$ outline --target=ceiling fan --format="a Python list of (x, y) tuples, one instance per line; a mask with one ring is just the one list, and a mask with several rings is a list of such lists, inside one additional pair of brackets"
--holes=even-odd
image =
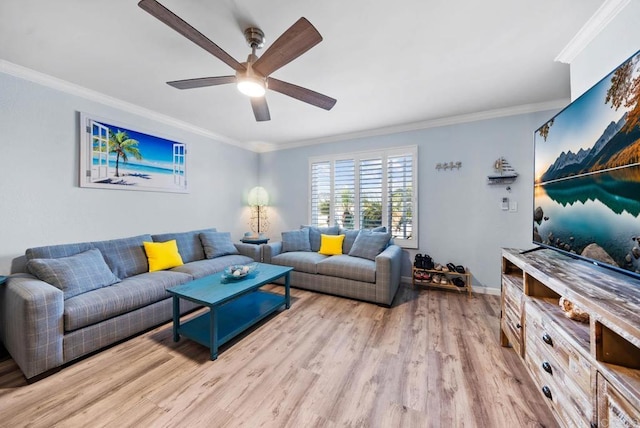
[(321, 108), (329, 110), (334, 106), (337, 100), (311, 90), (270, 77), (272, 73), (295, 59), (322, 41), (322, 36), (308, 20), (301, 18), (268, 47), (261, 57), (256, 56), (256, 50), (262, 48), (264, 41), (264, 34), (259, 28), (251, 27), (244, 31), (245, 37), (252, 50), (246, 62), (240, 63), (201, 33), (161, 4), (154, 0), (142, 0), (137, 4), (144, 10), (234, 69), (236, 75), (197, 78), (166, 82), (171, 86), (180, 89), (190, 89), (232, 83), (236, 83), (241, 92), (249, 96), (256, 121), (270, 121), (269, 109), (264, 94), (269, 89)]

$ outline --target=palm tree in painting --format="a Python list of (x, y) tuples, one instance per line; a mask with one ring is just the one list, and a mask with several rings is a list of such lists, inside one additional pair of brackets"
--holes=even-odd
[(115, 133), (111, 130), (109, 130), (109, 153), (116, 153), (116, 169), (115, 176), (119, 178), (119, 162), (121, 157), (124, 163), (127, 163), (129, 155), (134, 156), (137, 160), (141, 160), (142, 156), (138, 147), (139, 142), (137, 140), (130, 138), (126, 132), (118, 129)]

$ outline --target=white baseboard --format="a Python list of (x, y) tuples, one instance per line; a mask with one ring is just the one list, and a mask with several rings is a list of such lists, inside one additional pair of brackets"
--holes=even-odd
[[(472, 292), (480, 294), (486, 294), (500, 296), (501, 292), (500, 288), (493, 287), (489, 287), (477, 285), (473, 285)], [(412, 278), (404, 276), (401, 279), (401, 283), (407, 285), (412, 285)]]

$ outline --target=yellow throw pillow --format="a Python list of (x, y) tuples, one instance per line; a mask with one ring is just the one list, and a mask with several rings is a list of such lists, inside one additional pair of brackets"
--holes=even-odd
[(345, 235), (329, 235), (321, 234), (321, 243), (319, 251), (319, 254), (328, 255), (338, 255), (342, 254), (342, 247)]
[(184, 264), (179, 253), (176, 240), (172, 240), (164, 242), (143, 242), (144, 247), (148, 260), (149, 268), (149, 272), (152, 272), (167, 269), (182, 265)]

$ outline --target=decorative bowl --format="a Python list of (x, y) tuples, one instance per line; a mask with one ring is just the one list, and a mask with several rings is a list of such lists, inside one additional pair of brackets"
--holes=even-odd
[(224, 273), (224, 278), (232, 280), (238, 280), (242, 279), (255, 272), (257, 268), (257, 263), (252, 263), (245, 265), (232, 265), (225, 268)]

